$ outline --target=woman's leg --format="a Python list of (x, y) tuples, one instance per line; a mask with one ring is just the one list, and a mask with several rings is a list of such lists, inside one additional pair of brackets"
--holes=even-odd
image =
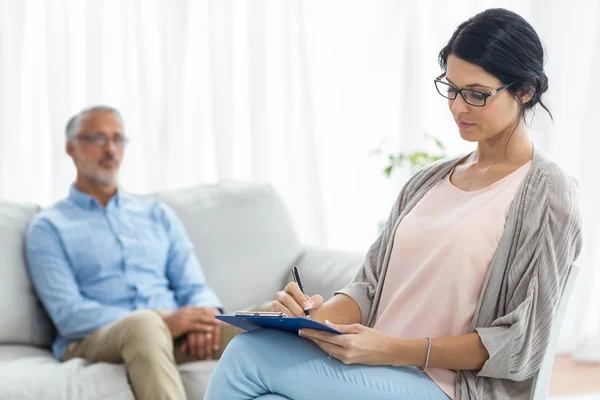
[(289, 333), (266, 329), (262, 329), (239, 335), (230, 343), (215, 370), (206, 393), (205, 400), (225, 399), (232, 400), (248, 400), (272, 393), (281, 395), (294, 400), (312, 400), (318, 398), (326, 398), (332, 400), (346, 400), (370, 398), (397, 400), (407, 399), (416, 400), (448, 400), (448, 396), (425, 374), (413, 367), (400, 368), (380, 366), (346, 365), (334, 358), (329, 359), (315, 344), (308, 340)]

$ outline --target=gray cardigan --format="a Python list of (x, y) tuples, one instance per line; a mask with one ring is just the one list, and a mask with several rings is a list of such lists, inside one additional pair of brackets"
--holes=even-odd
[[(533, 376), (538, 371), (546, 350), (558, 301), (568, 268), (580, 254), (582, 242), (581, 219), (578, 207), (578, 184), (542, 152), (535, 148), (531, 167), (512, 202), (503, 235), (489, 267), (469, 332), (477, 331), (490, 356), (480, 371), (458, 370), (456, 384), (456, 400), (529, 398)], [(356, 301), (362, 313), (362, 324), (373, 327), (388, 265), (395, 232), (402, 219), (435, 184), (446, 176), (463, 156), (441, 161), (420, 171), (407, 182), (394, 205), (383, 232), (368, 251), (364, 262), (352, 283), (337, 293), (344, 293)], [(431, 301), (444, 301), (442, 297)]]

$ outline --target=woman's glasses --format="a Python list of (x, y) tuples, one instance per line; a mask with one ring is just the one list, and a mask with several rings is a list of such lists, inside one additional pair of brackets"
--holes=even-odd
[(459, 93), (467, 104), (477, 107), (482, 107), (486, 105), (487, 98), (494, 95), (511, 86), (514, 82), (500, 87), (495, 90), (489, 92), (485, 92), (469, 89), (459, 89), (441, 80), (445, 77), (446, 73), (444, 73), (437, 77), (434, 81), (438, 93), (445, 98), (452, 100), (455, 100)]

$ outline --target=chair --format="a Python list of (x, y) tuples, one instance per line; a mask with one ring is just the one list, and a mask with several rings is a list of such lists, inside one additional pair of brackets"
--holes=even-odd
[(540, 369), (533, 379), (531, 395), (531, 400), (546, 400), (549, 383), (554, 362), (557, 344), (561, 328), (566, 311), (567, 305), (573, 289), (579, 269), (579, 267), (572, 265), (569, 269), (559, 302), (546, 353), (543, 359)]

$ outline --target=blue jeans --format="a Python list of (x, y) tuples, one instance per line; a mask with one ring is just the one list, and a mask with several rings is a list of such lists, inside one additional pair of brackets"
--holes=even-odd
[(239, 335), (228, 345), (215, 370), (210, 382), (204, 400), (247, 400), (251, 399), (270, 400), (313, 400), (317, 399), (340, 400), (366, 399), (399, 400), (448, 400), (449, 398), (425, 373), (414, 367), (403, 367), (347, 365), (334, 358), (328, 359), (326, 354), (311, 341), (290, 333), (267, 329), (261, 329)]

